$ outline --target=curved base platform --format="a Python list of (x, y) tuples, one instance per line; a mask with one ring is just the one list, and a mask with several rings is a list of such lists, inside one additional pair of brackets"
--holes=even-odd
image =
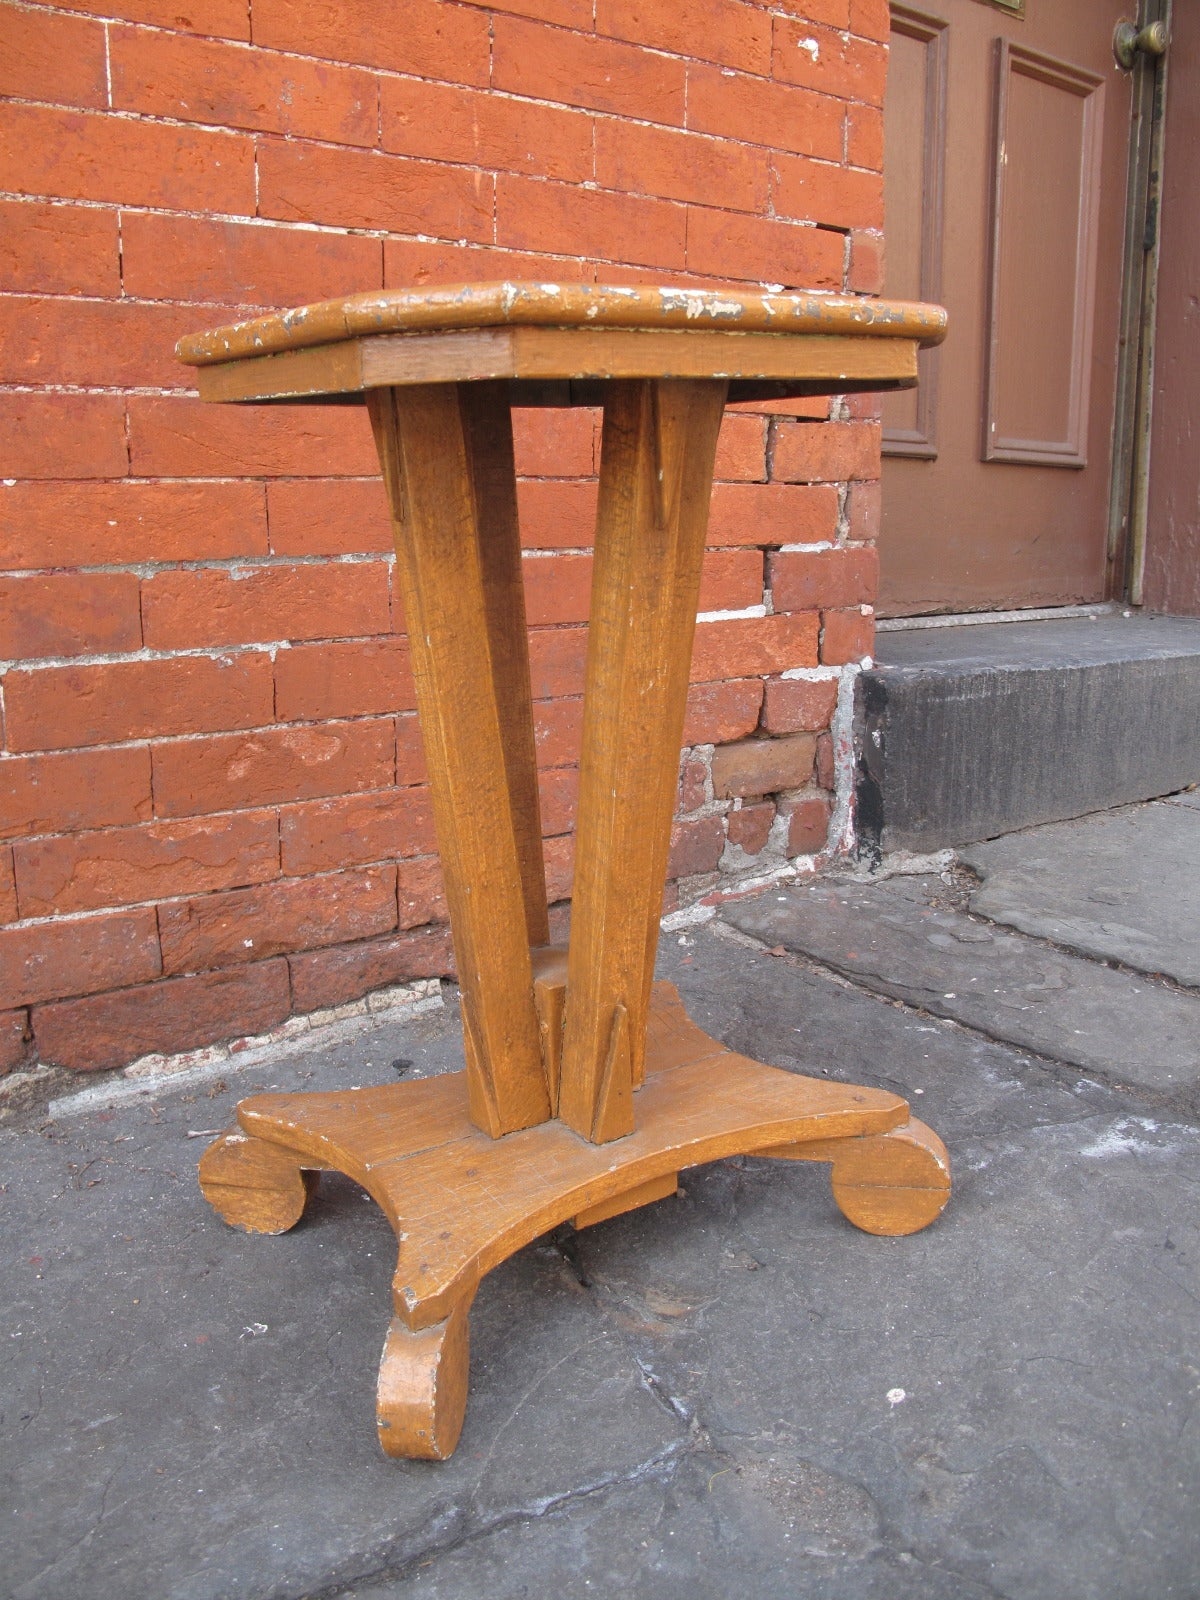
[(655, 984), (648, 1031), (646, 1082), (636, 1095), (636, 1130), (619, 1141), (592, 1145), (555, 1120), (494, 1140), (469, 1122), (463, 1074), (400, 1085), (312, 1094), (259, 1096), (240, 1102), (237, 1128), (219, 1137), (199, 1165), (202, 1191), (226, 1221), (250, 1231), (280, 1233), (298, 1221), (317, 1170), (339, 1170), (361, 1184), (381, 1206), (397, 1234), (399, 1250), (393, 1285), (394, 1316), (384, 1348), (378, 1388), (378, 1423), (382, 1446), (388, 1455), (443, 1460), (457, 1444), (467, 1393), (467, 1313), (481, 1277), (524, 1245), (567, 1220), (584, 1227), (671, 1194), (681, 1169), (744, 1153), (831, 1162), (834, 1198), (852, 1224), (886, 1236), (915, 1232), (935, 1219), (950, 1196), (949, 1162), (940, 1139), (920, 1122), (910, 1120), (906, 1102), (891, 1093), (782, 1072), (727, 1050), (690, 1022), (672, 985)]

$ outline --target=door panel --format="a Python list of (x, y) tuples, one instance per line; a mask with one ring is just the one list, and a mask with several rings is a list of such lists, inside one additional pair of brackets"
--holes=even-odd
[(1023, 18), (980, 0), (942, 0), (933, 11), (895, 6), (885, 133), (887, 294), (903, 297), (941, 298), (950, 313), (949, 338), (926, 364), (932, 392), (926, 401), (890, 396), (886, 404), (880, 612), (885, 615), (1064, 604), (1105, 598), (1107, 506), (1130, 102), (1129, 79), (1112, 61), (1111, 34), (1123, 11), (1118, 0), (1028, 0)]

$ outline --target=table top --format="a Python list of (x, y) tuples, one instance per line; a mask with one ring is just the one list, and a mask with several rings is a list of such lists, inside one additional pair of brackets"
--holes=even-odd
[(201, 396), (220, 401), (352, 396), (385, 384), (503, 378), (528, 386), (635, 376), (711, 377), (798, 393), (909, 386), (916, 378), (916, 351), (945, 337), (946, 313), (938, 306), (842, 295), (505, 281), (412, 290), (367, 292), (270, 314), (180, 339), (176, 352), (183, 363), (197, 367)]

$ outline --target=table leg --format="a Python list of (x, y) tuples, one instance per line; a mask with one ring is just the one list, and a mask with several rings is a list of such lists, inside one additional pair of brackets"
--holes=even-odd
[(370, 391), (368, 401), (390, 504), (422, 730), (460, 983), (471, 1119), (494, 1137), (544, 1121), (551, 1113), (534, 1000), (530, 947), (548, 939), (509, 408), (503, 385), (435, 384)]
[(588, 648), (580, 793), (559, 1110), (560, 1119), (593, 1143), (629, 1135), (634, 1125), (632, 1091), (644, 1078), (646, 1020), (669, 847), (716, 443), (726, 391), (724, 381), (632, 380), (611, 382), (606, 399)]

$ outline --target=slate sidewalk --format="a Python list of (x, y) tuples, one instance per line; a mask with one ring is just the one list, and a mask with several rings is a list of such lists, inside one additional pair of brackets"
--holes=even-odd
[(0, 1125), (3, 1240), (0, 1593), (16, 1600), (247, 1600), (630, 1596), (635, 1600), (820, 1597), (824, 1600), (1111, 1600), (1200, 1596), (1200, 1369), (1197, 1181), (1200, 1174), (1200, 802), (1194, 795), (1022, 833), (971, 850), (946, 874), (825, 879), (729, 905), (713, 924), (664, 936), (662, 965), (701, 1024), (735, 1048), (783, 1067), (897, 1088), (949, 1143), (956, 1189), (946, 1214), (924, 1233), (897, 1241), (858, 1234), (833, 1208), (823, 1167), (745, 1159), (685, 1173), (682, 1195), (576, 1236), (540, 1241), (486, 1279), (472, 1313), (472, 1395), (460, 1451), (445, 1465), (386, 1462), (373, 1441), (373, 1388), (395, 1253), (390, 1228), (351, 1183), (328, 1175), (305, 1223), (279, 1239), (234, 1234), (201, 1201), (194, 1172), (206, 1131), (226, 1125), (237, 1097), (264, 1087), (330, 1087), (449, 1069), (461, 1063), (456, 1006), (404, 1023), (378, 1017), (245, 1070), (184, 1084), (162, 1081), (114, 1104), (13, 1116)]

